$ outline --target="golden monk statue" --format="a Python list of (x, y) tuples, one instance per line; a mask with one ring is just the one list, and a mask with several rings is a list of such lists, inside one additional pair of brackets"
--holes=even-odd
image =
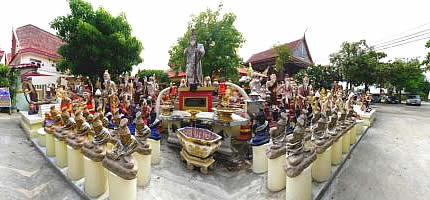
[(119, 134), (119, 139), (113, 149), (112, 153), (107, 152), (106, 157), (103, 161), (103, 166), (110, 171), (124, 179), (128, 180), (135, 179), (137, 174), (137, 162), (131, 154), (136, 151), (137, 143), (135, 139), (131, 135), (128, 126), (128, 118), (123, 118), (120, 123)]

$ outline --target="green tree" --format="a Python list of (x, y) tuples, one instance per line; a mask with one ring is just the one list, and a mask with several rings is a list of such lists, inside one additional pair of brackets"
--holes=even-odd
[(280, 44), (276, 44), (278, 45), (274, 45), (273, 50), (274, 48), (275, 53), (277, 56), (275, 62), (275, 67), (277, 72), (280, 73), (284, 73), (285, 69), (285, 67), (289, 62), (291, 58), (291, 51), (287, 44), (282, 45)]
[[(429, 71), (430, 69), (430, 52), (428, 52), (423, 62), (424, 65), (426, 65), (425, 71)], [(428, 41), (427, 42), (425, 46), (426, 48), (430, 48), (430, 40)]]
[(308, 75), (311, 84), (315, 89), (326, 88), (331, 88), (331, 86), (334, 81), (338, 81), (341, 80), (341, 74), (338, 68), (331, 66), (327, 66), (317, 65), (315, 66), (311, 66), (307, 68), (300, 71), (294, 75), (294, 79), (298, 81), (299, 83), (302, 82), (304, 75)]
[(226, 77), (234, 80), (238, 79), (237, 67), (243, 63), (242, 58), (237, 54), (236, 50), (241, 47), (245, 40), (240, 32), (235, 28), (234, 23), (237, 17), (232, 13), (227, 13), (221, 16), (222, 5), (221, 3), (215, 11), (208, 9), (197, 16), (192, 16), (185, 33), (182, 37), (178, 38), (177, 43), (170, 48), (169, 53), (169, 65), (175, 69), (185, 71), (186, 61), (184, 54), (184, 50), (189, 46), (189, 42), (191, 31), (194, 28), (197, 34), (197, 39), (198, 43), (202, 43), (205, 49), (205, 54), (202, 60), (202, 71), (204, 76), (210, 76), (214, 72), (222, 72)]
[(101, 7), (94, 11), (90, 3), (80, 0), (69, 0), (69, 5), (71, 13), (65, 16), (60, 16), (53, 20), (50, 24), (53, 29), (57, 31), (57, 35), (66, 43), (59, 48), (58, 52), (62, 56), (62, 60), (57, 67), (60, 71), (69, 72), (74, 75), (88, 76), (93, 82), (98, 78), (102, 77), (104, 71), (108, 70), (114, 79), (123, 73), (132, 71), (132, 66), (140, 63), (144, 60), (139, 56), (143, 48), (141, 42), (135, 37), (131, 35), (132, 29), (126, 18), (125, 14), (123, 13), (116, 17), (113, 16), (107, 11)]
[(9, 68), (10, 67), (0, 63), (0, 87), (8, 87), (9, 89), (11, 100), (12, 105), (14, 105), (16, 101), (16, 88), (18, 77), (19, 72), (17, 70)]
[(142, 79), (145, 77), (149, 77), (155, 75), (156, 78), (159, 83), (170, 83), (170, 80), (166, 72), (162, 70), (150, 70), (144, 69), (146, 70), (141, 70), (138, 72), (138, 76), (141, 80)]
[(397, 94), (401, 95), (401, 91), (404, 90), (408, 92), (425, 96), (426, 88), (426, 83), (422, 68), (421, 67), (421, 62), (417, 59), (397, 59), (389, 64), (390, 66), (388, 74), (388, 83), (396, 88)]
[(378, 75), (377, 70), (378, 66), (382, 64), (380, 60), (386, 56), (386, 54), (382, 52), (376, 52), (373, 48), (368, 46), (365, 40), (360, 40), (362, 41), (349, 43), (347, 42), (342, 43), (341, 48), (339, 51), (330, 55), (330, 61), (333, 66), (340, 68), (342, 75), (342, 79), (352, 85), (357, 86), (364, 84), (367, 90), (368, 86), (374, 84), (378, 81), (376, 76)]

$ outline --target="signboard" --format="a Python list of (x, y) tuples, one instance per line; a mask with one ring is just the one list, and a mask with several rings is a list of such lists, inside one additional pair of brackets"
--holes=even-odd
[(9, 88), (0, 88), (0, 107), (6, 107), (10, 108), (11, 106), (11, 99), (10, 95)]

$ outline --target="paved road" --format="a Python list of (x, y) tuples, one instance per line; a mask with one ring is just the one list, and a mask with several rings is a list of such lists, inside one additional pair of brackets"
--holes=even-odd
[(424, 104), (420, 107), (415, 107), (403, 105), (392, 105), (376, 104), (377, 110), (377, 116), (373, 126), (354, 151), (351, 158), (330, 189), (324, 199), (349, 200), (368, 200), (372, 199), (385, 200), (403, 200), (410, 199), (419, 200), (430, 199), (430, 104)]
[(0, 200), (25, 200), (29, 199), (36, 200), (58, 200), (81, 199), (78, 195), (55, 171), (43, 158), (38, 151), (34, 148), (29, 140), (28, 140), (19, 126), (17, 119), (11, 118), (6, 114), (1, 113), (0, 116)]

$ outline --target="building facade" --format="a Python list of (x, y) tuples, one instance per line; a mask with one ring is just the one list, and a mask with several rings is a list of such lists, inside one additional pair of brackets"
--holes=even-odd
[[(282, 79), (287, 74), (291, 76), (301, 69), (314, 65), (306, 40), (304, 35), (303, 37), (297, 40), (293, 41), (289, 43), (283, 44), (288, 46), (291, 52), (291, 58), (288, 64), (284, 66), (284, 74), (278, 74), (278, 79)], [(269, 73), (273, 73), (273, 72), (277, 56), (274, 49), (272, 48), (267, 50), (254, 54), (249, 58), (245, 64), (247, 67), (250, 63), (253, 69), (260, 72), (265, 71), (269, 66)]]

